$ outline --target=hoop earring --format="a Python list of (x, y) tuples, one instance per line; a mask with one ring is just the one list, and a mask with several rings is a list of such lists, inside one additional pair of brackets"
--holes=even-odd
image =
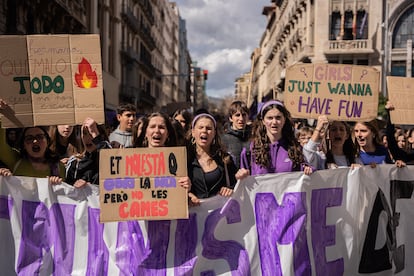
[(191, 137), (191, 144), (194, 145), (195, 145), (196, 141), (195, 143), (195, 138), (193, 137)]
[(148, 145), (148, 141), (147, 137), (144, 137), (143, 144), (143, 146), (147, 147)]

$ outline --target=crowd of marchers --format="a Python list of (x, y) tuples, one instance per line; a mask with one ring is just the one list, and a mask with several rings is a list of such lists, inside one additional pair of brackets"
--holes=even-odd
[[(305, 120), (294, 119), (281, 101), (271, 100), (260, 105), (254, 116), (254, 120), (249, 120), (250, 111), (243, 101), (234, 101), (228, 108), (228, 112), (223, 121), (203, 108), (193, 113), (186, 109), (180, 109), (171, 114), (156, 112), (138, 117), (136, 107), (128, 102), (117, 107), (117, 116), (118, 126), (114, 129), (99, 124), (92, 118), (85, 118), (83, 124), (74, 126), (64, 125), (26, 127), (19, 129), (8, 129), (0, 128), (0, 175), (6, 177), (14, 175), (42, 178), (48, 177), (50, 185), (58, 185), (64, 182), (80, 189), (88, 184), (99, 185), (99, 150), (112, 148), (169, 147), (182, 146), (186, 147), (188, 176), (179, 178), (178, 182), (182, 188), (187, 190), (190, 206), (199, 205), (201, 199), (219, 195), (227, 197), (232, 195), (236, 182), (250, 175), (271, 174), (284, 172), (303, 171), (307, 176), (318, 170), (346, 167), (353, 169), (366, 165), (374, 167), (378, 164), (394, 164), (398, 167), (405, 166), (414, 160), (414, 128), (406, 130), (387, 121), (381, 128), (377, 121), (348, 123), (344, 121), (329, 121), (326, 116), (321, 116), (311, 125)], [(11, 107), (4, 100), (0, 98), (0, 113)], [(394, 108), (389, 101), (385, 107), (388, 111)]]

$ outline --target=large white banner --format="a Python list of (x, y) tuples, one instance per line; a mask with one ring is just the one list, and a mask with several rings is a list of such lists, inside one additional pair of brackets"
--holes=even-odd
[(155, 221), (134, 221), (99, 224), (99, 197), (97, 187), (89, 186), (83, 189), (75, 189), (67, 185), (49, 186), (46, 179), (22, 177), (0, 177), (0, 270), (3, 275), (235, 275), (414, 275), (414, 262), (410, 262), (414, 253), (414, 203), (413, 199), (414, 181), (414, 167), (398, 169), (390, 165), (382, 165), (375, 168), (366, 167), (353, 170), (347, 168), (314, 172), (310, 177), (298, 172), (251, 177), (239, 183), (232, 198), (216, 197), (203, 201), (200, 207), (191, 208), (189, 220)]

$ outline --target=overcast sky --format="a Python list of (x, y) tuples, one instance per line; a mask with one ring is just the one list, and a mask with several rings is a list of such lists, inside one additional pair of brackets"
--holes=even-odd
[(182, 18), (186, 21), (188, 45), (192, 59), (197, 62), (197, 66), (209, 71), (207, 86), (207, 96), (220, 97), (234, 94), (234, 82), (237, 77), (250, 70), (250, 56), (255, 47), (258, 47), (260, 39), (265, 29), (266, 23), (266, 17), (262, 15), (263, 7), (270, 5), (271, 0), (176, 0)]

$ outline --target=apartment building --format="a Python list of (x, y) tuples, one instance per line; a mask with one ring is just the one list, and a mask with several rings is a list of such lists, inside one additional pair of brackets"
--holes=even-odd
[(361, 0), (272, 0), (269, 6), (263, 7), (263, 14), (267, 19), (267, 24), (258, 46), (251, 55), (252, 69), (252, 78), (250, 99), (257, 96), (259, 102), (270, 98), (283, 100), (284, 83), (286, 68), (296, 63), (335, 63), (373, 66), (382, 72), (383, 80), (386, 75), (413, 76), (412, 40), (414, 39), (414, 2), (406, 0), (383, 1)]
[(247, 100), (250, 92), (251, 86), (251, 73), (249, 72), (245, 73), (243, 75), (236, 79), (235, 84), (235, 100), (238, 100), (246, 102), (246, 104), (249, 104), (245, 101)]
[(128, 102), (136, 105), (140, 113), (147, 113), (161, 109), (171, 102), (191, 101), (190, 93), (192, 88), (190, 78), (185, 81), (179, 81), (180, 72), (191, 72), (191, 58), (188, 50), (180, 47), (187, 47), (185, 25), (181, 21), (177, 4), (164, 0), (65, 0), (37, 1), (7, 0), (0, 3), (0, 34), (72, 34), (93, 33), (100, 34), (105, 104), (106, 112), (113, 117), (117, 106), (123, 102)]

